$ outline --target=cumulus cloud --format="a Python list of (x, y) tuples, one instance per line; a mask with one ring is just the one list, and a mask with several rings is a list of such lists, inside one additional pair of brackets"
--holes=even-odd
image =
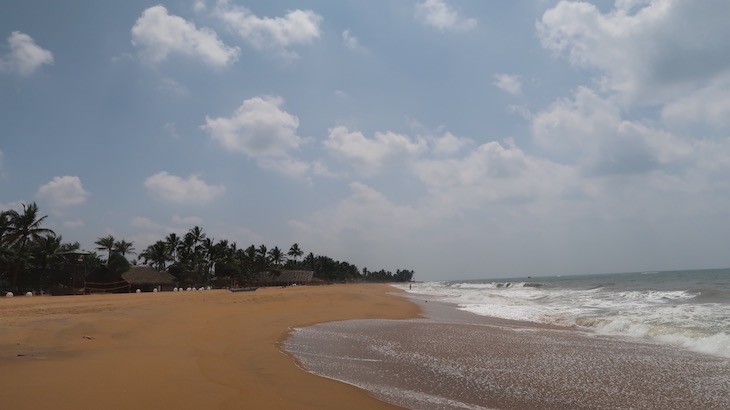
[(49, 51), (37, 45), (31, 36), (17, 31), (13, 31), (7, 40), (10, 50), (8, 54), (4, 56), (0, 56), (0, 72), (17, 73), (23, 76), (27, 76), (32, 74), (43, 65), (51, 65), (54, 61), (53, 54)]
[(171, 15), (165, 7), (158, 5), (146, 9), (138, 19), (131, 30), (132, 36), (132, 44), (139, 49), (140, 59), (151, 65), (156, 65), (167, 59), (170, 54), (179, 54), (200, 59), (207, 64), (217, 67), (224, 67), (236, 61), (240, 53), (240, 47), (229, 47), (219, 40), (215, 31), (207, 28), (197, 28), (195, 24), (175, 15)]
[(569, 190), (575, 188), (575, 179), (571, 168), (545, 160), (530, 156), (516, 146), (512, 141), (508, 140), (506, 146), (494, 141), (483, 144), (459, 158), (420, 160), (413, 165), (414, 172), (429, 189), (432, 197), (431, 201), (438, 210), (437, 214), (449, 214), (465, 208), (475, 208), (487, 202), (510, 200), (535, 200), (559, 197)]
[(427, 219), (425, 213), (413, 206), (395, 204), (375, 189), (360, 182), (354, 181), (349, 184), (350, 195), (331, 207), (326, 208), (313, 214), (306, 220), (289, 220), (290, 225), (307, 236), (315, 236), (332, 244), (340, 241), (345, 236), (352, 235), (355, 231), (358, 237), (368, 240), (378, 240), (384, 237), (392, 237), (406, 231), (423, 225)]
[(662, 108), (661, 116), (664, 121), (671, 124), (684, 123), (705, 123), (714, 125), (718, 127), (726, 126), (730, 124), (730, 72), (728, 75), (713, 82), (708, 86), (699, 88), (680, 97), (668, 103)]
[(279, 50), (298, 45), (309, 45), (316, 39), (320, 37), (320, 25), (322, 21), (322, 17), (310, 10), (296, 10), (290, 11), (283, 17), (258, 17), (245, 7), (233, 5), (227, 0), (220, 0), (217, 5), (214, 14), (223, 21), (242, 38), (257, 49), (272, 49)]
[(514, 95), (518, 95), (521, 93), (521, 89), (522, 83), (520, 77), (516, 75), (504, 74), (496, 74), (495, 77), (494, 85), (506, 92)]
[(689, 158), (693, 151), (692, 145), (663, 130), (654, 128), (641, 122), (622, 119), (620, 106), (612, 100), (603, 98), (593, 91), (584, 87), (578, 87), (572, 99), (558, 100), (547, 109), (535, 115), (532, 126), (535, 141), (547, 151), (561, 160), (580, 165), (586, 172), (602, 174), (628, 174), (645, 173), (672, 164), (679, 163)]
[(193, 175), (186, 180), (163, 171), (149, 177), (145, 180), (144, 184), (150, 194), (164, 200), (177, 203), (199, 205), (209, 203), (224, 194), (226, 188), (223, 184), (215, 185), (208, 184), (197, 176)]
[(329, 136), (323, 143), (335, 156), (345, 160), (352, 165), (361, 173), (365, 175), (373, 175), (379, 172), (393, 161), (416, 156), (426, 151), (428, 147), (426, 141), (422, 139), (413, 140), (407, 136), (390, 132), (376, 132), (373, 139), (366, 138), (360, 131), (351, 132), (344, 126), (338, 126), (329, 130)]
[(470, 139), (457, 137), (449, 132), (445, 132), (442, 136), (435, 139), (433, 143), (432, 151), (436, 154), (444, 154), (448, 155), (456, 153), (464, 147), (472, 142)]
[(356, 50), (360, 49), (360, 45), (358, 40), (357, 37), (352, 36), (349, 29), (347, 29), (342, 32), (342, 38), (344, 43), (346, 47), (350, 48), (352, 50)]
[(246, 99), (231, 117), (210, 118), (206, 115), (206, 124), (200, 127), (209, 133), (212, 139), (219, 143), (228, 150), (242, 152), (253, 158), (270, 157), (284, 157), (289, 150), (297, 149), (304, 142), (303, 138), (297, 135), (296, 131), (299, 125), (299, 121), (297, 117), (290, 114), (280, 108), (284, 101), (281, 97), (265, 96)]
[(592, 4), (581, 1), (561, 1), (554, 7), (546, 11), (537, 25), (539, 36), (544, 47), (557, 52), (566, 52), (571, 62), (577, 66), (598, 69), (603, 76), (599, 79), (603, 89), (619, 93), (626, 101), (638, 101), (646, 103), (663, 103), (698, 87), (705, 86), (730, 71), (730, 55), (727, 51), (727, 38), (730, 38), (730, 29), (726, 16), (730, 14), (730, 3), (719, 0), (698, 2), (689, 0), (655, 0), (651, 1), (617, 1), (613, 9), (604, 13)]
[(86, 201), (90, 194), (83, 188), (80, 178), (76, 176), (58, 176), (53, 178), (50, 182), (40, 187), (36, 194), (39, 199), (45, 200), (55, 207), (65, 207), (82, 204)]
[(427, 0), (423, 2), (415, 5), (415, 17), (424, 24), (435, 28), (441, 31), (467, 31), (476, 27), (477, 21), (472, 18), (464, 18), (460, 16), (458, 12), (454, 11), (444, 0)]

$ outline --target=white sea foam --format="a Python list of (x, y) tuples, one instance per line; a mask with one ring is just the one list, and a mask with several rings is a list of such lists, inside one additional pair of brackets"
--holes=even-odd
[(429, 296), (442, 301), (458, 305), (459, 309), (486, 316), (571, 327), (587, 328), (602, 334), (644, 339), (666, 344), (670, 344), (698, 352), (730, 358), (730, 303), (697, 303), (700, 292), (687, 290), (637, 288), (604, 286), (598, 281), (592, 286), (585, 288), (573, 288), (522, 281), (500, 281), (496, 282), (433, 282), (413, 284), (412, 289), (400, 286), (407, 291)]

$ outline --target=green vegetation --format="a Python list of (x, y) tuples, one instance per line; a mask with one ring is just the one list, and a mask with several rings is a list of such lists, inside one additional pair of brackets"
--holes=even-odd
[[(287, 252), (276, 246), (270, 249), (264, 244), (258, 246), (252, 245), (244, 249), (238, 248), (236, 243), (223, 240), (216, 241), (206, 235), (200, 227), (196, 226), (181, 237), (173, 233), (142, 250), (132, 264), (142, 263), (171, 273), (182, 283), (209, 285), (216, 284), (223, 286), (233, 281), (243, 284), (250, 282), (256, 273), (264, 271), (275, 271), (285, 269), (314, 271), (314, 278), (325, 283), (337, 283), (362, 281), (377, 282), (406, 282), (412, 279), (414, 272), (410, 270), (397, 270), (395, 274), (385, 270), (369, 271), (365, 268), (360, 272), (356, 266), (346, 262), (337, 261), (327, 256), (316, 256), (311, 252), (302, 258), (304, 253), (296, 242)], [(97, 279), (112, 279), (129, 269), (130, 263), (127, 257), (135, 254), (134, 244), (125, 240), (117, 240), (111, 235), (100, 237), (95, 242), (96, 250), (104, 252), (106, 260), (101, 259), (96, 252), (81, 252), (79, 242), (63, 243), (61, 235), (41, 226), (48, 216), (39, 216), (38, 206), (33, 203), (23, 207), (23, 213), (12, 210), (0, 211), (0, 290), (18, 292), (49, 290), (56, 287), (81, 288), (87, 274), (91, 274)]]

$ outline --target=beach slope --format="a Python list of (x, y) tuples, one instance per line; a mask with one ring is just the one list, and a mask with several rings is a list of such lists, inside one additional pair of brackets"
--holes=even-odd
[(3, 408), (141, 408), (218, 408), (222, 409), (255, 408), (339, 409), (385, 409), (393, 407), (354, 387), (310, 374), (298, 368), (294, 360), (279, 349), (290, 328), (331, 321), (362, 318), (403, 319), (419, 316), (419, 308), (405, 299), (388, 294), (397, 290), (387, 285), (360, 284), (311, 287), (265, 288), (252, 292), (209, 291), (51, 297), (0, 299), (0, 402)]

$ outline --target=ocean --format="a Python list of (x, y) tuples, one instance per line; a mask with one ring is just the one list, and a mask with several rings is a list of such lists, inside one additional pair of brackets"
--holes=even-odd
[(603, 334), (623, 336), (679, 346), (694, 351), (730, 358), (730, 269), (648, 272), (489, 280), (414, 283), (411, 290), (406, 285), (400, 287), (408, 291), (430, 296), (436, 299), (458, 305), (460, 309), (480, 315), (591, 330)]
[(642, 409), (730, 409), (730, 269), (701, 270), (431, 282), (396, 285), (424, 309), (427, 318), (404, 321), (366, 320), (335, 322), (294, 330), (283, 346), (307, 371), (361, 387), (381, 399), (410, 409)]

